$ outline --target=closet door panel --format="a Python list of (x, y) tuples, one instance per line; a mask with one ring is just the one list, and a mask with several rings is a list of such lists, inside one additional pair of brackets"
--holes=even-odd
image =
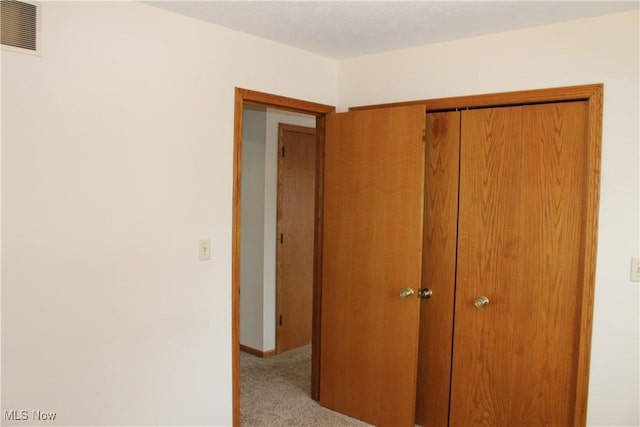
[[(520, 242), (518, 228), (521, 214), (520, 191), (522, 180), (521, 157), (521, 135), (522, 107), (469, 110), (462, 113), (461, 138), (460, 199), (454, 344), (450, 422), (452, 426), (466, 427), (479, 425), (494, 426), (509, 426), (509, 405), (513, 391), (510, 370), (503, 357), (513, 351), (515, 317), (519, 314), (513, 308), (513, 288), (518, 269), (517, 250)], [(479, 309), (475, 307), (474, 300), (482, 296), (489, 298), (489, 306)]]
[[(462, 118), (460, 205), (455, 328), (450, 422), (452, 426), (499, 425), (524, 425), (541, 426), (572, 425), (575, 413), (581, 299), (583, 290), (582, 271), (586, 228), (585, 217), (587, 186), (587, 106), (585, 101), (517, 107), (485, 109), (464, 112)], [(479, 308), (473, 303), (481, 296), (488, 297), (488, 304)]]
[(434, 294), (430, 299), (421, 301), (420, 320), (420, 336), (416, 412), (416, 424), (427, 427), (448, 426), (448, 417), (451, 363), (457, 234), (459, 158), (460, 140), (460, 112), (428, 113), (426, 117), (425, 202), (422, 286), (431, 290)]
[(325, 407), (378, 426), (414, 426), (420, 301), (415, 295), (401, 294), (404, 288), (411, 288), (415, 293), (420, 285), (422, 260), (425, 109), (419, 106), (412, 106), (327, 115), (326, 129), (323, 211), (322, 305), (320, 368), (320, 403)]
[(531, 425), (573, 425), (580, 331), (580, 316), (582, 296), (582, 268), (584, 261), (587, 159), (586, 128), (588, 110), (586, 101), (528, 106), (523, 108), (522, 213), (517, 288), (515, 294), (514, 308), (519, 312), (512, 361), (513, 390), (511, 404), (511, 422), (525, 421)]

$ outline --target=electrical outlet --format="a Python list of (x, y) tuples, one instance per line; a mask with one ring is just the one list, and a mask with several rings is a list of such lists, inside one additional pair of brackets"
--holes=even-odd
[(632, 257), (631, 260), (631, 273), (630, 277), (631, 281), (636, 282), (640, 282), (640, 258), (638, 257)]

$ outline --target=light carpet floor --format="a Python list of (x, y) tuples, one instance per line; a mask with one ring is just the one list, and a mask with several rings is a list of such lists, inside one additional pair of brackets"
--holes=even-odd
[(241, 427), (267, 426), (271, 427), (316, 426), (325, 427), (368, 426), (370, 425), (322, 407), (310, 397), (311, 357), (311, 347), (310, 345), (267, 358), (260, 358), (241, 351), (240, 357), (241, 379)]

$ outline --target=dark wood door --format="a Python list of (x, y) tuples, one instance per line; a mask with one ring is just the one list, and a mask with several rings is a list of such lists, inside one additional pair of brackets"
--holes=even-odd
[[(566, 426), (574, 424), (580, 328), (582, 310), (584, 251), (587, 227), (585, 210), (588, 180), (587, 147), (587, 101), (462, 111), (461, 138), (460, 196), (454, 344), (450, 418), (450, 426)], [(488, 298), (488, 305), (476, 307), (475, 302), (482, 297)]]
[(276, 263), (276, 349), (278, 353), (310, 344), (312, 333), (313, 280), (315, 184), (315, 128), (280, 124), (279, 129), (278, 194), (277, 224), (278, 232)]
[(410, 286), (415, 292), (420, 285), (422, 252), (425, 110), (421, 105), (328, 115), (326, 121), (323, 228), (322, 305), (320, 372), (320, 402), (323, 406), (378, 426), (413, 426), (415, 413), (419, 302), (416, 295), (401, 299), (400, 292)]

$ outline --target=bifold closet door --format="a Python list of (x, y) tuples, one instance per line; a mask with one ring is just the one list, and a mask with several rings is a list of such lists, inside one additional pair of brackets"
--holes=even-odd
[(420, 334), (416, 412), (416, 423), (425, 427), (445, 427), (448, 423), (453, 325), (453, 316), (456, 264), (460, 131), (460, 111), (426, 113), (425, 198), (424, 231), (422, 277), (423, 287), (432, 290), (432, 298), (421, 301), (420, 322)]
[(525, 106), (469, 110), (461, 113), (460, 197), (454, 343), (449, 424), (454, 427), (534, 425), (565, 426), (574, 424), (578, 359), (579, 327), (583, 286), (582, 271), (585, 240), (585, 197), (587, 193), (587, 102), (566, 102)]
[(321, 346), (320, 362), (320, 405), (379, 426), (414, 426), (420, 301), (416, 296), (421, 281), (423, 208), (425, 111), (423, 106), (407, 106), (327, 115), (324, 165)]

